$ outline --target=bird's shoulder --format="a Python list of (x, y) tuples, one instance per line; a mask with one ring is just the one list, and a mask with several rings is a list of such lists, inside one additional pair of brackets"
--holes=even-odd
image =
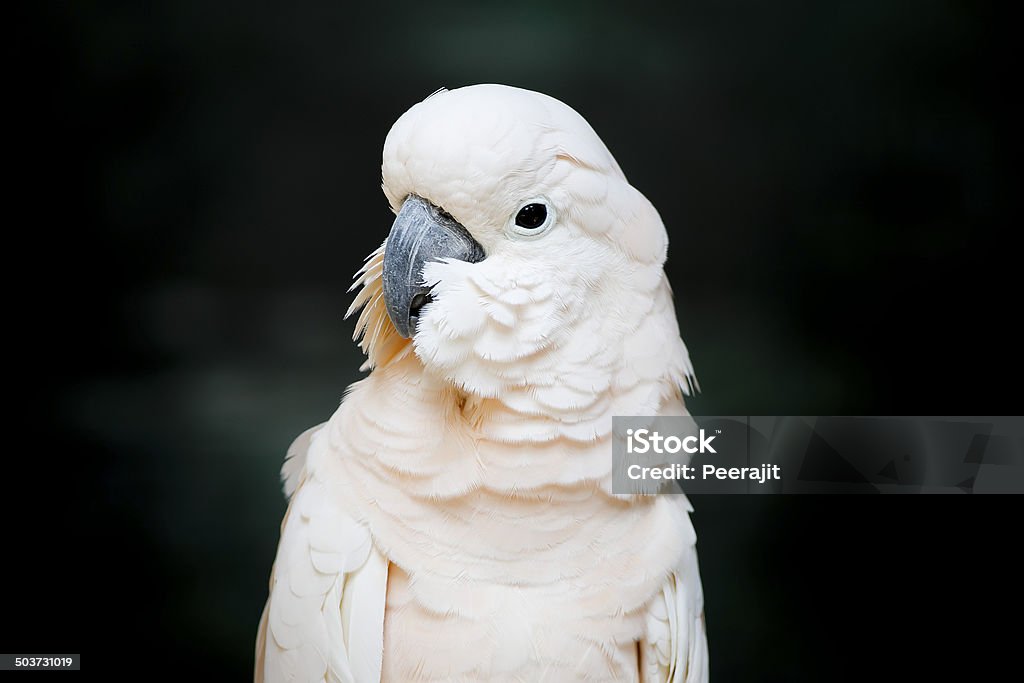
[(298, 486), (303, 475), (312, 441), (314, 437), (328, 423), (324, 422), (314, 426), (304, 431), (295, 438), (287, 449), (280, 473), (285, 497), (290, 498)]

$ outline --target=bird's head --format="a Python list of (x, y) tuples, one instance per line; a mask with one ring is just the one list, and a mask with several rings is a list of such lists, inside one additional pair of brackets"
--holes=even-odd
[(550, 385), (575, 368), (590, 374), (576, 380), (591, 390), (607, 384), (623, 340), (652, 305), (654, 291), (663, 286), (667, 238), (660, 217), (647, 199), (628, 183), (613, 157), (587, 122), (570, 107), (544, 94), (498, 85), (479, 85), (435, 93), (400, 116), (388, 135), (383, 150), (383, 189), (397, 217), (384, 246), (369, 259), (357, 283), (364, 287), (352, 308), (365, 307), (358, 327), (371, 365), (381, 365), (411, 345), (425, 367), (472, 394), (495, 397), (511, 386)]

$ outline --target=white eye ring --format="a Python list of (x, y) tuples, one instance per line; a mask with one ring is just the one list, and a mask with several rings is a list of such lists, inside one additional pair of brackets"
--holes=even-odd
[[(547, 232), (556, 221), (556, 213), (552, 205), (546, 198), (538, 197), (523, 202), (510, 218), (508, 225), (508, 231), (511, 235), (521, 238), (535, 238)], [(538, 218), (538, 214), (543, 215), (542, 221), (534, 226), (530, 223)]]

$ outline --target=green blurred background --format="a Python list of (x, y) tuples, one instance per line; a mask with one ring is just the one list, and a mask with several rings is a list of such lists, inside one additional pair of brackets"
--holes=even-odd
[[(345, 312), (351, 276), (392, 222), (379, 186), (380, 151), (389, 126), (404, 110), (438, 88), (493, 81), (543, 91), (577, 108), (602, 136), (632, 182), (658, 206), (670, 233), (670, 271), (680, 320), (704, 393), (689, 402), (695, 414), (1020, 414), (1020, 341), (1010, 326), (1020, 315), (1019, 257), (1007, 233), (1017, 222), (1019, 178), (1007, 144), (1020, 126), (1008, 107), (1013, 85), (1001, 76), (1017, 24), (989, 4), (945, 1), (609, 3), (585, 2), (177, 2), (38, 3), (16, 11), (7, 51), (12, 83), (15, 232), (10, 250), (11, 300), (12, 374), (30, 379), (17, 385), (9, 471), (11, 546), (5, 565), (4, 649), (83, 651), (87, 668), (183, 678), (246, 679), (284, 504), (276, 473), (291, 438), (331, 415), (361, 362)], [(1017, 498), (736, 498), (695, 498), (715, 681), (792, 681), (973, 675), (1008, 649), (991, 618), (1019, 601), (1019, 561), (1005, 558), (1007, 525), (1020, 523)]]

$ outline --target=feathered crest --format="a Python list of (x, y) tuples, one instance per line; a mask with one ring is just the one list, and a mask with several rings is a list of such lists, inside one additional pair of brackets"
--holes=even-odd
[(346, 319), (362, 308), (356, 323), (353, 340), (357, 342), (368, 358), (359, 369), (365, 371), (383, 366), (404, 356), (411, 347), (411, 341), (400, 336), (387, 314), (386, 305), (384, 301), (382, 276), (385, 242), (367, 257), (363, 265), (357, 273), (349, 292), (361, 287), (345, 315)]

